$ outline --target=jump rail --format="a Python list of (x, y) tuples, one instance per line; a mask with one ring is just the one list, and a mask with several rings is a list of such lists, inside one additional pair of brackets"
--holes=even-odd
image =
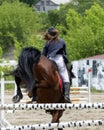
[(73, 91), (78, 90), (76, 91), (81, 90), (88, 90), (88, 87), (71, 87), (70, 90)]
[(47, 129), (58, 128), (72, 127), (76, 127), (89, 126), (93, 126), (104, 125), (104, 120), (89, 120), (85, 121), (76, 121), (68, 122), (58, 123), (54, 123), (40, 124), (31, 125), (17, 126), (13, 126), (5, 128), (0, 128), (0, 130), (34, 130), (41, 129), (45, 129), (49, 128)]
[(77, 104), (73, 104), (65, 103), (63, 104), (59, 103), (57, 104), (0, 104), (0, 110), (28, 110), (37, 109), (35, 110), (39, 109), (50, 110), (54, 110), (58, 109), (56, 110), (61, 109), (71, 109), (73, 108), (78, 109), (84, 109), (88, 108), (89, 110), (89, 108), (98, 109), (104, 109), (104, 103), (89, 103), (85, 104), (87, 103)]
[[(85, 103), (83, 102), (90, 103), (91, 101), (90, 95), (90, 91), (89, 87), (71, 87), (70, 89), (71, 99), (72, 103)], [(81, 96), (83, 93), (83, 97)], [(87, 98), (84, 97), (87, 96)], [(77, 94), (77, 99), (76, 97)]]
[[(84, 94), (87, 93), (88, 94), (88, 100), (85, 100), (86, 101), (89, 103), (91, 102), (91, 84), (90, 83), (92, 82), (90, 81), (91, 80), (91, 72), (92, 72), (92, 69), (90, 68), (88, 69), (88, 87), (72, 87), (70, 88), (70, 92), (71, 94)], [(82, 101), (82, 100), (78, 99), (77, 100), (73, 100), (75, 98), (71, 99), (72, 100), (72, 102), (74, 101), (75, 103), (76, 101), (80, 103), (80, 101)], [(84, 100), (83, 101), (84, 101)]]

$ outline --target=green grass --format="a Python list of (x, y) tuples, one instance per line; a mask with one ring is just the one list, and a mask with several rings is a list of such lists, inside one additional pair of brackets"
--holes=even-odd
[[(15, 84), (14, 83), (12, 84), (5, 84), (5, 90), (11, 90), (15, 89)], [(5, 76), (4, 79), (5, 77), (5, 81), (14, 81), (14, 77), (12, 76)]]
[(104, 93), (104, 90), (96, 90), (95, 88), (91, 88), (91, 92), (94, 93)]
[(15, 85), (13, 84), (6, 84), (5, 86), (5, 90), (11, 90), (15, 89)]

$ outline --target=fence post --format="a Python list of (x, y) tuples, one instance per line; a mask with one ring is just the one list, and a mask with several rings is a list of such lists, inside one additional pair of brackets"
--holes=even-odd
[[(5, 90), (4, 86), (5, 88), (4, 84), (3, 71), (2, 73), (1, 76), (2, 74), (1, 79), (1, 104), (4, 104), (4, 88)], [(0, 111), (1, 113), (0, 112), (1, 116), (0, 118), (3, 120), (4, 118), (4, 111), (2, 110)]]
[(89, 101), (88, 101), (90, 104), (91, 100), (91, 75), (92, 69), (90, 67), (88, 70), (88, 89), (89, 99), (88, 97)]

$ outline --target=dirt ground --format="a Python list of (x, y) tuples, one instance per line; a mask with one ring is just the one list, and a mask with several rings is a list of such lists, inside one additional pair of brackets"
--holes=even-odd
[[(18, 110), (20, 111), (15, 111), (13, 114), (13, 111), (6, 111), (5, 113), (5, 117), (8, 122), (12, 125), (17, 125), (15, 126), (22, 125), (30, 125), (44, 123), (50, 123), (51, 121), (51, 117), (48, 113), (47, 115), (44, 110)], [(67, 109), (64, 113), (60, 120), (62, 122), (78, 121), (81, 120), (90, 120), (103, 119), (104, 121), (104, 109), (81, 109), (75, 110), (77, 109), (70, 109), (72, 110)], [(86, 126), (82, 127), (78, 127), (64, 128), (66, 130), (104, 130), (104, 125), (100, 126), (96, 126), (84, 127)], [(91, 94), (91, 102), (94, 103), (104, 103), (104, 93), (96, 93), (94, 94), (95, 93)], [(6, 92), (5, 95), (5, 103), (12, 103), (12, 100), (13, 92)], [(26, 95), (24, 99), (28, 100), (28, 98)]]

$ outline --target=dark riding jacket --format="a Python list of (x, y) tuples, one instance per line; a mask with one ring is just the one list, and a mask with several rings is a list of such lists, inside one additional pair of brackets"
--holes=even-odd
[(49, 57), (47, 58), (52, 57), (53, 57), (57, 55), (57, 54), (61, 54), (63, 56), (65, 63), (68, 63), (68, 60), (66, 56), (66, 44), (64, 40), (62, 39), (58, 39), (57, 41), (53, 40), (51, 40), (51, 41), (46, 43), (43, 49), (42, 53), (43, 55)]

